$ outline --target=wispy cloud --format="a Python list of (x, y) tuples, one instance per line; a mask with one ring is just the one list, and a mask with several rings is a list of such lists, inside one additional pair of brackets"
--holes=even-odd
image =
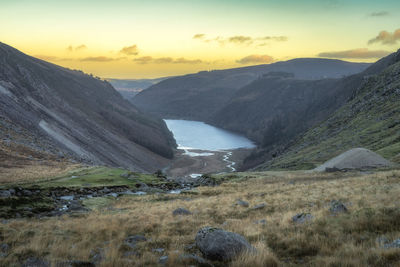
[(130, 45), (132, 46), (123, 47), (120, 51), (120, 53), (130, 56), (131, 55), (138, 55), (139, 53), (137, 45)]
[(199, 59), (187, 59), (182, 57), (174, 59), (175, 58), (168, 57), (154, 58), (150, 56), (142, 56), (144, 57), (139, 57), (132, 60), (140, 64), (150, 64), (148, 63), (157, 64), (196, 64), (203, 63), (203, 61)]
[(385, 45), (393, 45), (397, 43), (400, 39), (400, 29), (398, 29), (391, 33), (387, 31), (382, 31), (374, 38), (368, 41), (368, 44), (381, 43)]
[(76, 46), (69, 45), (66, 49), (66, 50), (70, 52), (79, 51), (87, 49), (87, 46), (83, 44)]
[(205, 38), (205, 34), (195, 34), (193, 37), (193, 39), (201, 39)]
[(237, 63), (244, 64), (256, 64), (271, 63), (274, 61), (273, 57), (272, 57), (268, 55), (250, 55), (236, 61)]
[(270, 43), (268, 42), (283, 42), (288, 41), (288, 37), (284, 36), (263, 36), (255, 37), (243, 35), (238, 35), (227, 37), (219, 36), (212, 38), (206, 38), (206, 34), (197, 34), (193, 36), (193, 39), (197, 39), (203, 42), (207, 43), (216, 42), (220, 44), (220, 45), (224, 45), (228, 43), (238, 45), (244, 45), (248, 46), (253, 44), (257, 46), (264, 46), (268, 44)]
[(115, 58), (103, 56), (93, 56), (95, 57), (90, 57), (80, 58), (79, 61), (86, 62), (106, 62), (117, 61), (124, 58)]
[(362, 59), (377, 58), (381, 58), (391, 53), (389, 51), (379, 50), (370, 50), (366, 48), (360, 48), (358, 49), (349, 50), (341, 51), (327, 52), (323, 52), (318, 54), (319, 57), (329, 58), (352, 59)]
[(377, 12), (373, 12), (369, 14), (368, 15), (368, 16), (373, 17), (381, 17), (388, 16), (390, 13), (386, 11), (381, 11)]

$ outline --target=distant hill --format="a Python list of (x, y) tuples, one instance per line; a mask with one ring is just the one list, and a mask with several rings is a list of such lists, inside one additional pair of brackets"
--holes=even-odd
[(296, 169), (313, 168), (349, 149), (356, 147), (365, 147), (394, 162), (400, 163), (400, 50), (379, 61), (368, 69), (362, 74), (363, 78), (360, 86), (355, 87), (349, 100), (329, 118), (318, 125), (308, 130), (305, 134), (289, 145), (281, 154), (274, 158), (270, 158), (256, 169)]
[[(134, 170), (153, 171), (166, 164), (168, 158), (172, 158), (175, 141), (162, 120), (150, 116), (138, 110), (126, 100), (107, 82), (90, 76), (79, 71), (71, 70), (28, 56), (5, 44), (0, 43), (0, 134), (3, 138), (0, 142), (19, 142), (23, 145), (50, 153), (56, 153), (61, 154), (91, 163), (125, 167)], [(27, 138), (17, 138), (18, 134)]]
[(161, 77), (163, 78), (147, 79), (111, 79), (113, 78), (106, 79), (124, 98), (130, 101), (131, 101), (134, 96), (142, 91), (159, 82), (166, 79), (171, 78), (169, 77)]
[(186, 119), (206, 121), (213, 117), (222, 107), (226, 105), (239, 89), (262, 77), (265, 74), (272, 72), (281, 72), (292, 73), (295, 79), (313, 80), (327, 78), (338, 78), (360, 72), (366, 69), (371, 64), (363, 63), (351, 63), (338, 60), (311, 58), (302, 58), (270, 64), (223, 70), (207, 71), (166, 79), (152, 86), (136, 95), (133, 99), (133, 103), (142, 110), (164, 118)]

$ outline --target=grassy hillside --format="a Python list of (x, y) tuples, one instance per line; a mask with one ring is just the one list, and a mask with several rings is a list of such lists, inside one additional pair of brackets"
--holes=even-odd
[(392, 161), (400, 163), (400, 61), (384, 70), (381, 74), (370, 76), (365, 79), (362, 86), (354, 94), (350, 101), (336, 112), (330, 118), (314, 128), (310, 130), (290, 147), (287, 152), (269, 162), (260, 166), (259, 169), (271, 168), (274, 169), (291, 169), (312, 168), (333, 157), (351, 148), (358, 147), (364, 147), (372, 150)]
[[(161, 256), (168, 256), (165, 266), (177, 266), (200, 265), (195, 261), (182, 255), (201, 254), (193, 244), (196, 233), (202, 226), (214, 226), (243, 235), (257, 250), (257, 254), (243, 255), (229, 263), (214, 262), (215, 266), (395, 266), (400, 259), (400, 249), (385, 248), (384, 245), (400, 238), (400, 213), (396, 204), (399, 200), (400, 190), (400, 171), (389, 171), (368, 174), (352, 173), (263, 172), (220, 175), (215, 178), (231, 180), (216, 187), (200, 187), (191, 194), (172, 195), (162, 194), (151, 194), (143, 196), (122, 196), (118, 198), (106, 197), (88, 199), (83, 201), (89, 211), (55, 217), (10, 219), (0, 224), (1, 248), (0, 266), (13, 266), (28, 260), (56, 265), (61, 263), (83, 261), (87, 265), (94, 262), (98, 266), (157, 266)], [(347, 206), (348, 212), (333, 215), (329, 210), (332, 200), (339, 200)], [(311, 214), (310, 220), (303, 223), (295, 223), (291, 218), (300, 213)], [(126, 242), (127, 236), (142, 235), (147, 240), (138, 242), (133, 246)], [(173, 216), (172, 212), (180, 206), (191, 211), (191, 215)], [(249, 207), (235, 205), (238, 199), (249, 202)], [(265, 203), (264, 208), (254, 209), (259, 203)]]

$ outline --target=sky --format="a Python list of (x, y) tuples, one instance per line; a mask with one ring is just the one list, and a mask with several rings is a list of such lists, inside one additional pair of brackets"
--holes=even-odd
[(0, 0), (0, 41), (16, 48), (25, 53), (59, 65), (73, 69), (79, 69), (103, 78), (123, 78), (127, 79), (150, 78), (178, 75), (206, 70), (221, 69), (268, 63), (302, 57), (317, 57), (332, 58), (356, 62), (375, 62), (380, 58), (400, 48), (400, 0), (365, 1), (355, 0), (166, 0), (115, 0), (111, 1), (97, 0)]

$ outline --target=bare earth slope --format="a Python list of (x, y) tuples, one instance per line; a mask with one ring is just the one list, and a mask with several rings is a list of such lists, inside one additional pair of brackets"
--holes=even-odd
[(119, 94), (109, 83), (78, 71), (66, 69), (26, 55), (7, 45), (0, 43), (0, 112), (1, 124), (0, 133), (4, 141), (13, 142), (13, 135), (6, 136), (7, 128), (18, 127), (28, 132), (31, 137), (24, 145), (51, 153), (63, 154), (92, 163), (119, 166), (142, 171), (152, 171), (164, 165), (173, 155), (174, 140), (163, 121), (154, 118), (139, 111)]

